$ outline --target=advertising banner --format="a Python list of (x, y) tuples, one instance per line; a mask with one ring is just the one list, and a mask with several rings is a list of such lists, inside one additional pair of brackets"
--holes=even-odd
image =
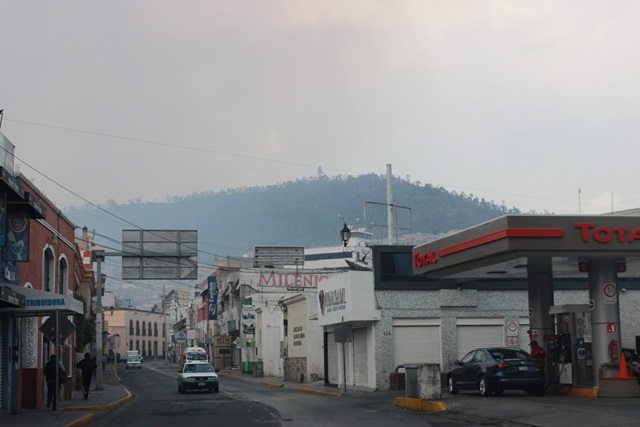
[(6, 201), (5, 203), (6, 196), (6, 192), (2, 191), (0, 194), (0, 246), (5, 246), (5, 233), (4, 235), (6, 216)]
[(6, 243), (4, 249), (4, 260), (11, 261), (28, 261), (29, 249), (29, 215), (27, 211), (20, 211), (7, 215), (7, 224)]
[(208, 320), (217, 320), (217, 276), (210, 276), (207, 281), (208, 291)]

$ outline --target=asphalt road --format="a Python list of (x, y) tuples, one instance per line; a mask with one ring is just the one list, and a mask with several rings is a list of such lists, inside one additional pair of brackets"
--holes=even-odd
[[(415, 412), (393, 406), (392, 399), (388, 393), (359, 392), (341, 396), (328, 396), (301, 392), (291, 388), (273, 388), (256, 382), (220, 377), (220, 393), (194, 392), (184, 394), (178, 393), (175, 377), (177, 370), (166, 365), (164, 361), (145, 362), (141, 370), (119, 370), (119, 374), (125, 385), (135, 396), (134, 400), (93, 424), (101, 426), (119, 427), (140, 426), (179, 426), (187, 422), (191, 425), (242, 426), (285, 426), (324, 427), (328, 425), (338, 427), (352, 427), (359, 426), (376, 427), (401, 425), (406, 427), (421, 426), (454, 427), (484, 424), (478, 419), (468, 419), (450, 414)], [(516, 425), (495, 423), (491, 425)]]

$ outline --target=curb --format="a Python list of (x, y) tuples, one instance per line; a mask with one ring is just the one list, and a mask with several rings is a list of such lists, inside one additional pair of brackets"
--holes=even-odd
[(441, 411), (445, 411), (447, 410), (446, 406), (444, 402), (430, 401), (423, 400), (415, 398), (394, 398), (394, 405), (400, 407), (411, 410), (416, 411), (430, 412)]
[[(108, 410), (110, 411), (115, 409), (134, 399), (134, 397), (127, 388), (123, 386), (123, 387), (127, 394), (127, 396), (117, 401), (107, 405), (96, 406), (92, 406), (72, 407), (64, 408), (65, 411), (103, 411)], [(79, 425), (84, 425), (83, 423)]]
[(260, 384), (270, 387), (279, 388), (283, 388), (284, 386), (285, 385), (280, 383), (264, 382), (260, 382)]
[(92, 414), (87, 414), (81, 418), (67, 425), (67, 427), (78, 427), (86, 425), (90, 423), (94, 420), (94, 415)]
[(302, 388), (296, 388), (295, 390), (299, 391), (304, 392), (315, 394), (338, 397), (344, 395), (341, 393), (324, 391), (301, 387)]

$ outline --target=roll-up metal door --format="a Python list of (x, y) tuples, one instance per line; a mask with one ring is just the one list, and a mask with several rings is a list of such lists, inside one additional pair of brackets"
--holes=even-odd
[(325, 375), (326, 381), (330, 384), (334, 385), (338, 385), (338, 347), (335, 341), (335, 332), (326, 332), (326, 346), (325, 350), (326, 364), (326, 369), (327, 371)]
[(3, 395), (2, 391), (4, 386), (4, 380), (3, 373), (5, 369), (5, 365), (4, 361), (3, 356), (5, 352), (4, 335), (5, 332), (4, 327), (4, 321), (0, 316), (0, 409), (5, 409), (3, 405)]
[(368, 368), (367, 345), (367, 328), (353, 329), (353, 353), (354, 385), (359, 386), (368, 386)]
[(503, 331), (504, 327), (502, 324), (498, 325), (485, 325), (480, 324), (476, 325), (457, 325), (457, 356), (458, 360), (462, 359), (468, 352), (477, 348), (488, 347), (500, 347), (504, 346)]
[(394, 325), (393, 330), (394, 354), (394, 369), (399, 366), (409, 363), (441, 363), (441, 352), (440, 329), (439, 325), (404, 325)]

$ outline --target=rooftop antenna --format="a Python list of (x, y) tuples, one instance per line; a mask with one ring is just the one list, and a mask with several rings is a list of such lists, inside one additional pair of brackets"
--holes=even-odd
[(578, 198), (579, 210), (579, 214), (581, 214), (581, 190), (582, 189), (578, 188)]

